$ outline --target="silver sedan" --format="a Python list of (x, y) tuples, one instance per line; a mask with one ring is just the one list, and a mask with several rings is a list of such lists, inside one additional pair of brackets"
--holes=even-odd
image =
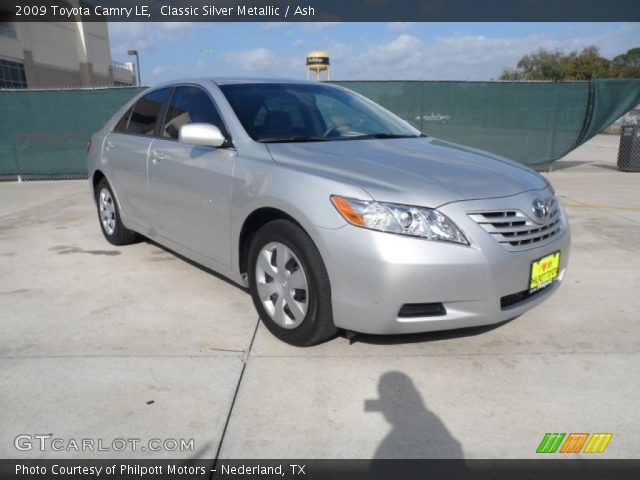
[(87, 166), (103, 234), (114, 245), (131, 244), (143, 235), (249, 288), (262, 322), (279, 338), (294, 345), (311, 345), (332, 337), (339, 329), (376, 334), (409, 333), (492, 324), (518, 316), (548, 298), (562, 282), (569, 256), (570, 230), (563, 209), (549, 182), (528, 167), (488, 153), (426, 136), (401, 119), (365, 98), (339, 86), (309, 82), (235, 79), (190, 79), (155, 86), (132, 99), (90, 140)]

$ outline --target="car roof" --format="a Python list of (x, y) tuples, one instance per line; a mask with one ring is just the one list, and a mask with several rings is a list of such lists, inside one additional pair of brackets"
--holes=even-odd
[(307, 84), (314, 83), (319, 83), (305, 80), (300, 80), (277, 78), (253, 78), (231, 77), (215, 77), (209, 79), (218, 85), (229, 84), (236, 84), (259, 83), (284, 83), (288, 84), (295, 83)]
[(241, 84), (272, 83), (270, 84), (316, 84), (320, 83), (324, 84), (324, 82), (290, 79), (274, 78), (230, 77), (199, 77), (195, 78), (182, 78), (160, 83), (152, 86), (153, 89), (180, 84), (191, 83), (204, 85), (209, 82), (211, 82), (217, 85)]

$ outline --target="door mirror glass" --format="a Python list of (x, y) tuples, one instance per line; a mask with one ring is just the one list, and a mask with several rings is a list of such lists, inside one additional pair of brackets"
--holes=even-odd
[(202, 146), (220, 147), (224, 144), (226, 139), (218, 127), (207, 123), (189, 123), (191, 124), (182, 125), (179, 130), (179, 141), (184, 144)]

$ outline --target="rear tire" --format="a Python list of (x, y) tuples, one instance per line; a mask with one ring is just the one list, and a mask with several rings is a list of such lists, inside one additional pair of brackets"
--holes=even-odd
[(287, 343), (297, 346), (310, 346), (327, 340), (337, 333), (332, 316), (330, 283), (324, 263), (317, 248), (309, 236), (298, 226), (287, 220), (275, 220), (263, 226), (254, 236), (250, 245), (248, 261), (249, 286), (254, 304), (265, 326), (278, 338)]
[(137, 233), (127, 229), (122, 223), (119, 210), (115, 196), (106, 178), (102, 178), (98, 183), (95, 189), (95, 198), (101, 230), (106, 240), (113, 245), (120, 246), (131, 244), (139, 241), (140, 237)]

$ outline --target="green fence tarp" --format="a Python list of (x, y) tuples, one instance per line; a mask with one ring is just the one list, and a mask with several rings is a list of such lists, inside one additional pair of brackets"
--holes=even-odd
[(604, 129), (640, 102), (640, 80), (604, 79), (590, 82), (500, 82), (360, 81), (334, 82), (356, 91), (389, 109), (425, 133), (436, 137), (493, 152), (526, 164), (548, 163), (557, 160)]
[(606, 80), (597, 80), (592, 83), (592, 111), (586, 123), (582, 137), (578, 139), (578, 144), (582, 144), (600, 132), (619, 118), (624, 114), (640, 103), (640, 80), (622, 79), (610, 79)]
[(89, 90), (10, 90), (0, 91), (0, 175), (28, 175), (79, 174), (86, 173), (86, 146), (91, 134), (100, 129), (109, 118), (130, 99), (139, 92), (140, 88), (112, 88)]
[[(596, 80), (592, 82), (444, 82), (422, 81), (361, 81), (335, 82), (359, 92), (384, 106), (429, 135), (493, 152), (526, 164), (548, 163), (558, 159), (592, 137), (640, 102), (640, 80)], [(135, 87), (90, 90), (0, 91), (0, 175), (57, 175), (86, 173), (85, 148), (89, 136), (103, 125), (115, 111), (141, 90)]]

